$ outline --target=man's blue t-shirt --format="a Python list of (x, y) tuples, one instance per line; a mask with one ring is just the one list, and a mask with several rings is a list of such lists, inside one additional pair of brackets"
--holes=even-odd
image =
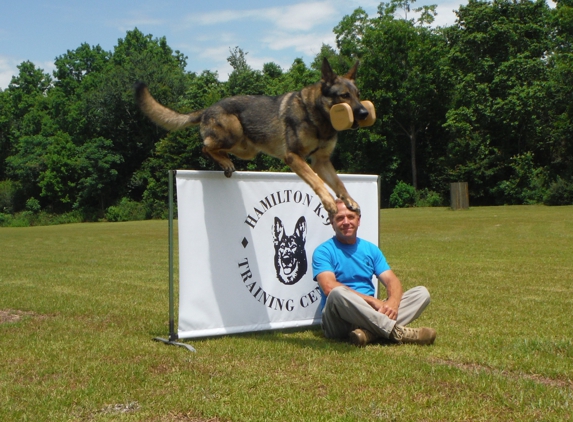
[[(378, 247), (372, 243), (362, 239), (358, 238), (356, 243), (351, 245), (341, 243), (335, 236), (320, 245), (316, 248), (313, 254), (313, 279), (316, 280), (319, 273), (326, 271), (334, 272), (337, 281), (360, 293), (371, 296), (375, 295), (375, 289), (372, 283), (372, 276), (378, 276), (383, 272), (390, 269), (385, 257)], [(322, 292), (322, 304), (323, 306), (326, 298)]]

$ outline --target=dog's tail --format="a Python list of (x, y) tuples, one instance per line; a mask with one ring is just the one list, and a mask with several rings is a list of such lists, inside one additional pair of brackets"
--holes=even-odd
[(189, 126), (199, 124), (204, 110), (197, 111), (187, 114), (182, 114), (174, 111), (158, 103), (151, 95), (146, 85), (139, 81), (135, 86), (135, 95), (137, 103), (143, 112), (156, 124), (170, 131), (183, 129)]

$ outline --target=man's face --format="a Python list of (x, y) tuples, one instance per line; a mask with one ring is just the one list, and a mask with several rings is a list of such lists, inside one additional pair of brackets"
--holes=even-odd
[(332, 225), (338, 240), (343, 243), (349, 244), (353, 244), (356, 242), (357, 234), (357, 230), (360, 224), (360, 216), (356, 213), (346, 208), (345, 203), (337, 203), (338, 211), (332, 218)]

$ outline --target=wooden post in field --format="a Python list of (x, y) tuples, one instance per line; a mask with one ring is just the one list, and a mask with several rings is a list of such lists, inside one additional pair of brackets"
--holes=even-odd
[(457, 182), (455, 183), (451, 183), (451, 207), (453, 210), (464, 209), (469, 209), (469, 205), (468, 182)]

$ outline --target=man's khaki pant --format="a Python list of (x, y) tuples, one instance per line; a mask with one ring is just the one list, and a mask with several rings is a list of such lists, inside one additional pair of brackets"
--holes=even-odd
[(375, 310), (363, 299), (344, 286), (339, 286), (332, 290), (328, 296), (322, 314), (322, 328), (327, 338), (346, 338), (351, 331), (357, 328), (365, 329), (379, 337), (388, 338), (395, 324), (404, 326), (419, 317), (430, 301), (430, 296), (428, 290), (422, 286), (412, 288), (404, 293), (399, 307), (397, 320), (393, 320)]

